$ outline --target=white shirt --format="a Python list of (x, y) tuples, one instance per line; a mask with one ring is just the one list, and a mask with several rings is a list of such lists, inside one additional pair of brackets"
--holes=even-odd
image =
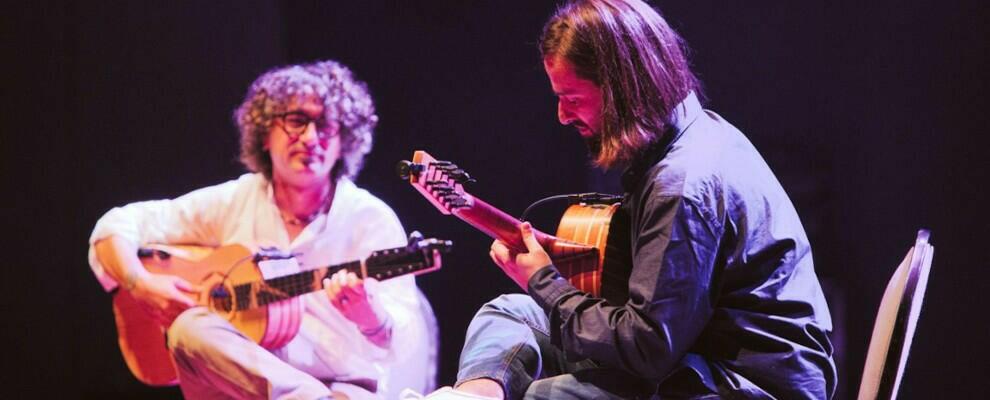
[[(237, 244), (256, 249), (262, 246), (271, 246), (294, 253), (304, 269), (363, 259), (376, 250), (406, 245), (405, 233), (395, 213), (383, 202), (347, 179), (338, 182), (330, 211), (315, 218), (291, 243), (275, 202), (272, 186), (261, 174), (245, 174), (238, 179), (196, 190), (175, 199), (138, 202), (109, 210), (98, 222), (90, 238), (89, 262), (94, 273), (106, 291), (118, 286), (95, 257), (93, 243), (114, 234), (140, 245), (155, 243), (218, 246)], [(424, 375), (435, 370), (428, 356), (430, 343), (414, 277), (408, 275), (380, 282), (366, 281), (367, 292), (392, 320), (393, 337), (389, 348), (383, 349), (369, 342), (353, 323), (342, 316), (329, 302), (325, 292), (319, 291), (302, 296), (305, 310), (299, 332), (293, 340), (273, 353), (295, 367), (318, 378), (343, 379), (368, 378), (378, 380), (379, 393), (387, 398), (406, 387), (419, 388), (425, 380)]]

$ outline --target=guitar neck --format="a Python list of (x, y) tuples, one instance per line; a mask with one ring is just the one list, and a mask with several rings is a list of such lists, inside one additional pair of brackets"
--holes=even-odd
[[(323, 289), (322, 281), (342, 270), (355, 273), (363, 279), (371, 277), (381, 281), (409, 274), (426, 272), (433, 269), (425, 269), (410, 265), (382, 263), (375, 263), (373, 259), (369, 258), (364, 265), (361, 261), (355, 261), (309, 270), (274, 278), (237, 285), (233, 287), (237, 301), (235, 309), (241, 310), (269, 304)], [(388, 254), (378, 256), (378, 259), (389, 257)]]
[[(412, 161), (400, 161), (397, 167), (397, 172), (402, 179), (408, 179), (415, 189), (419, 192), (444, 214), (452, 214), (488, 235), (505, 243), (515, 251), (523, 252), (527, 250), (518, 227), (521, 221), (464, 191), (463, 183), (473, 181), (468, 174), (451, 162), (437, 160), (424, 151), (415, 151)], [(535, 238), (554, 260), (570, 256), (589, 254), (596, 251), (594, 247), (558, 238), (534, 229)]]
[(235, 310), (243, 310), (284, 300), (322, 289), (322, 280), (343, 268), (360, 274), (361, 265), (360, 261), (355, 261), (338, 265), (313, 269), (274, 278), (235, 285), (233, 289), (236, 302), (233, 306)]
[[(522, 252), (527, 251), (518, 227), (521, 221), (476, 197), (465, 193), (466, 202), (467, 206), (452, 210), (453, 214), (491, 237), (505, 243), (514, 250)], [(545, 250), (552, 254), (563, 241), (552, 235), (547, 234), (534, 228), (534, 234), (537, 240)]]

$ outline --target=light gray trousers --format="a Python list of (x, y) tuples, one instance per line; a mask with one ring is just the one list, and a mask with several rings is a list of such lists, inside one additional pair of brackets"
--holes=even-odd
[(324, 382), (292, 366), (239, 332), (227, 321), (202, 307), (195, 307), (180, 314), (167, 331), (168, 345), (176, 362), (182, 393), (186, 399), (269, 399), (302, 400), (330, 398), (332, 391), (345, 394), (352, 399), (376, 399), (375, 395), (357, 386), (335, 382)]

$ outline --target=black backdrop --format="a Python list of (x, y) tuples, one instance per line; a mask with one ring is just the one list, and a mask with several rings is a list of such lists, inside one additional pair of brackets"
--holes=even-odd
[[(147, 389), (130, 377), (118, 354), (108, 300), (86, 267), (86, 241), (96, 219), (110, 207), (137, 200), (170, 197), (241, 174), (231, 113), (253, 78), (271, 66), (328, 58), (343, 61), (370, 85), (382, 119), (375, 146), (358, 183), (391, 204), (408, 229), (457, 240), (443, 271), (419, 279), (439, 316), (442, 336), (441, 383), (452, 383), (466, 322), (481, 303), (497, 294), (517, 290), (487, 259), (488, 240), (459, 221), (443, 217), (392, 173), (393, 164), (419, 148), (456, 161), (480, 180), (471, 191), (516, 215), (533, 200), (553, 193), (616, 189), (610, 178), (589, 169), (576, 134), (556, 124), (554, 103), (534, 45), (543, 22), (555, 8), (551, 2), (489, 0), (454, 2), (150, 2), (34, 3), (7, 8), (0, 31), (4, 43), (3, 164), (6, 251), (4, 349), (2, 382), (9, 392), (89, 398), (179, 397), (177, 389)], [(978, 2), (938, 5), (922, 2), (847, 4), (816, 2), (658, 2), (689, 44), (711, 108), (743, 130), (762, 152), (794, 200), (812, 240), (818, 272), (825, 283), (833, 313), (840, 374), (840, 399), (855, 395), (872, 323), (886, 281), (920, 227), (932, 228), (937, 257), (902, 391), (902, 398), (949, 398), (983, 393), (988, 327), (981, 314), (988, 285), (981, 224), (988, 176), (980, 141), (987, 128), (986, 7)], [(553, 210), (535, 219), (544, 229), (553, 230)]]

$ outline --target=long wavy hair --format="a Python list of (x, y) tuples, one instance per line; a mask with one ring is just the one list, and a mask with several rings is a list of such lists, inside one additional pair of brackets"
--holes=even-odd
[(234, 121), (240, 132), (240, 160), (251, 172), (260, 172), (270, 181), (272, 177), (272, 163), (270, 155), (264, 145), (276, 118), (287, 111), (288, 107), (301, 96), (314, 96), (322, 102), (326, 119), (338, 121), (340, 128), (340, 158), (332, 168), (330, 177), (334, 182), (343, 177), (354, 180), (363, 166), (364, 157), (371, 150), (374, 130), (378, 120), (372, 99), (365, 83), (357, 80), (349, 69), (338, 62), (328, 60), (305, 64), (284, 66), (267, 71), (254, 81), (248, 90), (242, 103), (234, 112)]
[(602, 93), (602, 127), (599, 133), (601, 141), (595, 164), (605, 168), (617, 165), (626, 165), (661, 136), (669, 128), (671, 112), (692, 90), (701, 94), (700, 83), (690, 69), (687, 56), (688, 50), (684, 42), (655, 9), (640, 0), (574, 0), (563, 5), (545, 25), (539, 43), (541, 57), (563, 58), (575, 67), (577, 75), (598, 85)]

